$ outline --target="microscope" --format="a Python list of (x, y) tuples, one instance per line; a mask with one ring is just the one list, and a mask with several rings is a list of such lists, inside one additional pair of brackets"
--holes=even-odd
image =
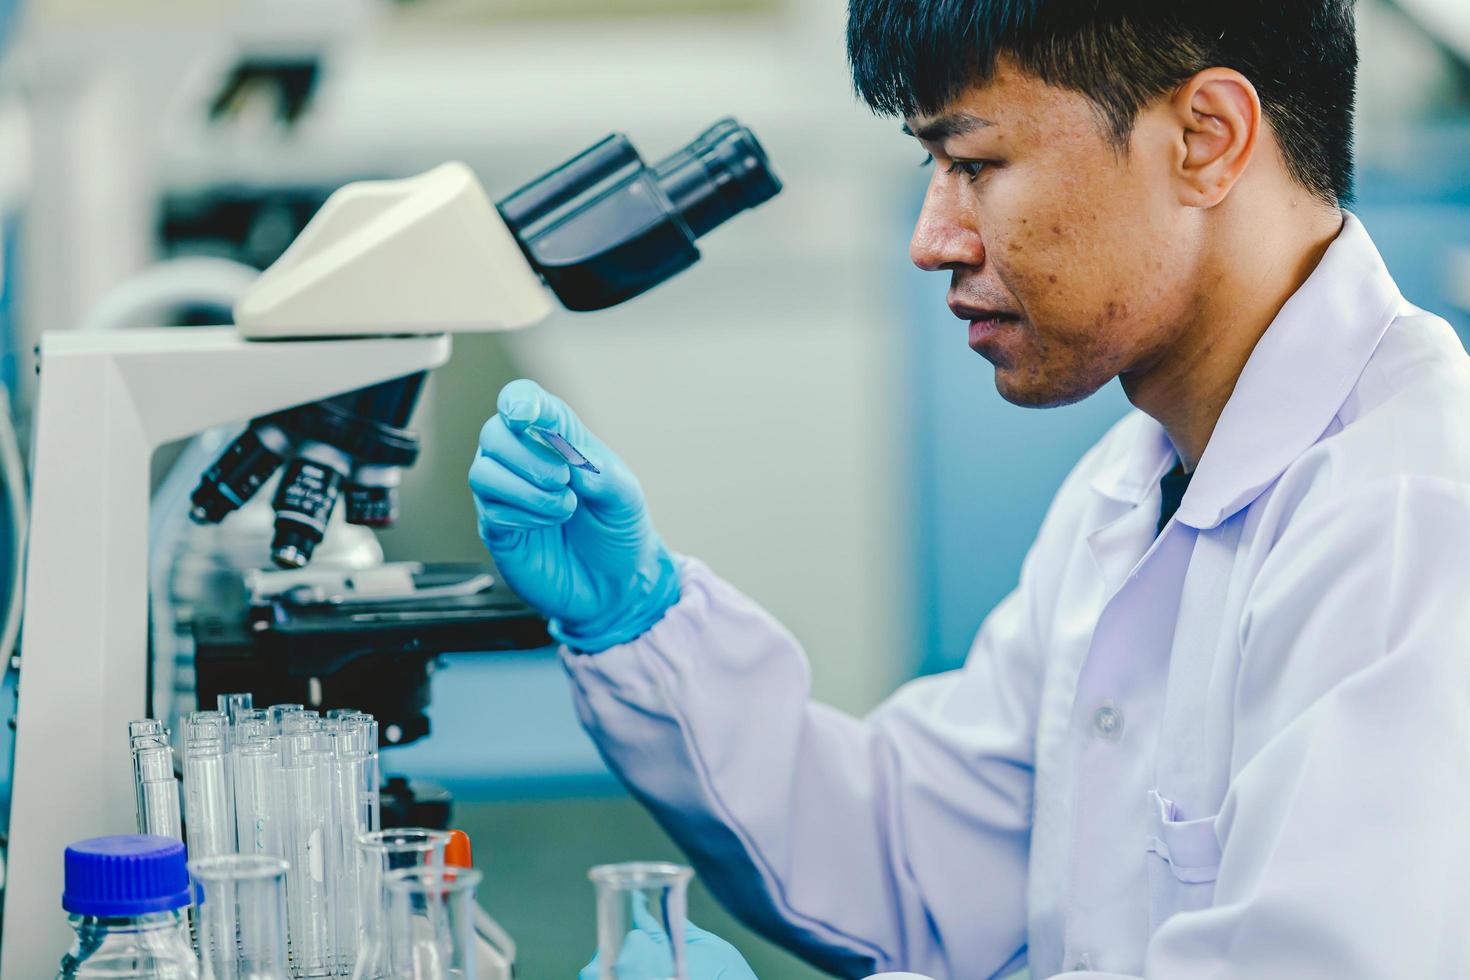
[[(269, 559), (287, 571), (308, 566), (338, 506), (351, 524), (387, 527), (398, 513), (398, 476), (418, 455), (418, 438), (408, 425), (428, 371), (448, 360), (450, 333), (522, 329), (548, 316), (555, 301), (573, 311), (597, 311), (638, 296), (698, 261), (697, 238), (781, 190), (762, 149), (748, 129), (727, 118), (657, 165), (648, 166), (624, 135), (611, 136), (496, 203), (491, 201), (469, 168), (452, 162), (410, 179), (350, 183), (334, 193), (277, 262), (264, 272), (235, 307), (235, 326), (48, 335), (43, 339), (35, 423), (30, 537), (0, 967), (3, 976), (47, 975), (68, 938), (59, 907), (63, 848), (72, 840), (133, 829), (134, 805), (126, 727), (151, 711), (147, 568), (151, 455), (157, 448), (220, 424), (249, 422), (203, 475), (189, 502), (195, 522), (216, 523), (251, 499), (280, 470)], [(513, 601), (477, 605), (478, 615), (501, 616), (516, 644), (544, 635)], [(451, 605), (475, 592), (449, 586)]]

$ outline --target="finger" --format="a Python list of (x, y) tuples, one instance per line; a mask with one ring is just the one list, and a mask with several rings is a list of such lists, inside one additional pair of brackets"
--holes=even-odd
[(547, 428), (560, 434), (586, 455), (589, 445), (597, 441), (573, 410), (563, 401), (528, 379), (520, 379), (507, 384), (502, 390), (497, 401), (498, 410), (512, 431), (519, 432), (532, 425)]
[(477, 502), (476, 509), (481, 534), (494, 533), (503, 538), (504, 533), (533, 531), (557, 527), (565, 523), (570, 517), (539, 514), (508, 506)]
[(635, 928), (626, 935), (618, 956), (616, 975), (620, 977), (666, 977), (672, 975), (672, 959), (670, 947), (652, 934)]
[(563, 486), (556, 490), (542, 489), (489, 457), (479, 455), (472, 464), (469, 474), (469, 485), (484, 513), (492, 511), (509, 515), (521, 514), (558, 524), (568, 519), (577, 507), (577, 497), (569, 487)]
[(661, 943), (665, 940), (665, 929), (649, 908), (646, 894), (642, 892), (634, 892), (630, 903), (632, 910), (633, 923), (635, 927)]
[(499, 411), (509, 430), (524, 441), (535, 441), (539, 446), (539, 438), (526, 432), (529, 427), (549, 429), (565, 438), (597, 468), (598, 472), (576, 467), (570, 468), (571, 486), (588, 506), (588, 511), (613, 521), (623, 518), (641, 509), (642, 492), (636, 480), (619, 458), (588, 429), (565, 403), (530, 380), (522, 379), (507, 384), (498, 398)]
[(534, 440), (523, 439), (511, 432), (502, 416), (498, 414), (489, 419), (482, 428), (479, 439), (480, 452), (496, 460), (535, 486), (550, 491), (567, 485), (570, 478), (570, 467), (558, 454)]

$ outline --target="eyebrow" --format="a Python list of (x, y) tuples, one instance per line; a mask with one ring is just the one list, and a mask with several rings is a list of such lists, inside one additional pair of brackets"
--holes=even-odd
[(928, 142), (941, 143), (950, 138), (966, 135), (978, 129), (994, 125), (993, 121), (967, 113), (957, 113), (938, 116), (923, 125), (915, 132), (905, 123), (902, 127), (903, 134)]

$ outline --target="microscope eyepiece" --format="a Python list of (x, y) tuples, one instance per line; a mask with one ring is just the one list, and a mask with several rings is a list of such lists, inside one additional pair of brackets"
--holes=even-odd
[(608, 308), (645, 292), (693, 264), (700, 257), (695, 240), (742, 211), (759, 205), (780, 191), (781, 185), (753, 133), (733, 119), (724, 119), (652, 169), (646, 165), (626, 137), (616, 133), (510, 195), (497, 206), (524, 253), (564, 306), (577, 312)]
[(683, 149), (671, 155), (655, 167), (658, 183), (696, 237), (700, 237), (744, 210), (755, 207), (779, 193), (781, 185), (771, 169), (764, 150), (751, 132), (732, 119), (725, 119), (714, 125)]

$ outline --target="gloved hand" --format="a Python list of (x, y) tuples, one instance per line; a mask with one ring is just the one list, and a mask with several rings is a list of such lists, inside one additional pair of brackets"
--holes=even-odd
[[(508, 585), (550, 620), (552, 637), (575, 649), (593, 653), (636, 638), (657, 623), (679, 597), (679, 576), (674, 561), (651, 524), (639, 483), (621, 460), (585, 427), (567, 405), (528, 379), (509, 383), (498, 396), (498, 413), (484, 424), (469, 478), (478, 513), (480, 534)], [(599, 474), (569, 466), (563, 458), (526, 430), (532, 425), (559, 433), (600, 470)]]
[[(616, 980), (658, 980), (672, 975), (672, 958), (668, 945), (667, 937), (647, 908), (635, 902), (633, 906), (635, 928), (629, 932), (620, 953), (615, 971)], [(685, 937), (685, 971), (689, 980), (758, 980), (741, 954), (729, 943), (686, 920)], [(579, 972), (578, 980), (600, 980), (600, 957), (595, 955), (593, 960)]]

